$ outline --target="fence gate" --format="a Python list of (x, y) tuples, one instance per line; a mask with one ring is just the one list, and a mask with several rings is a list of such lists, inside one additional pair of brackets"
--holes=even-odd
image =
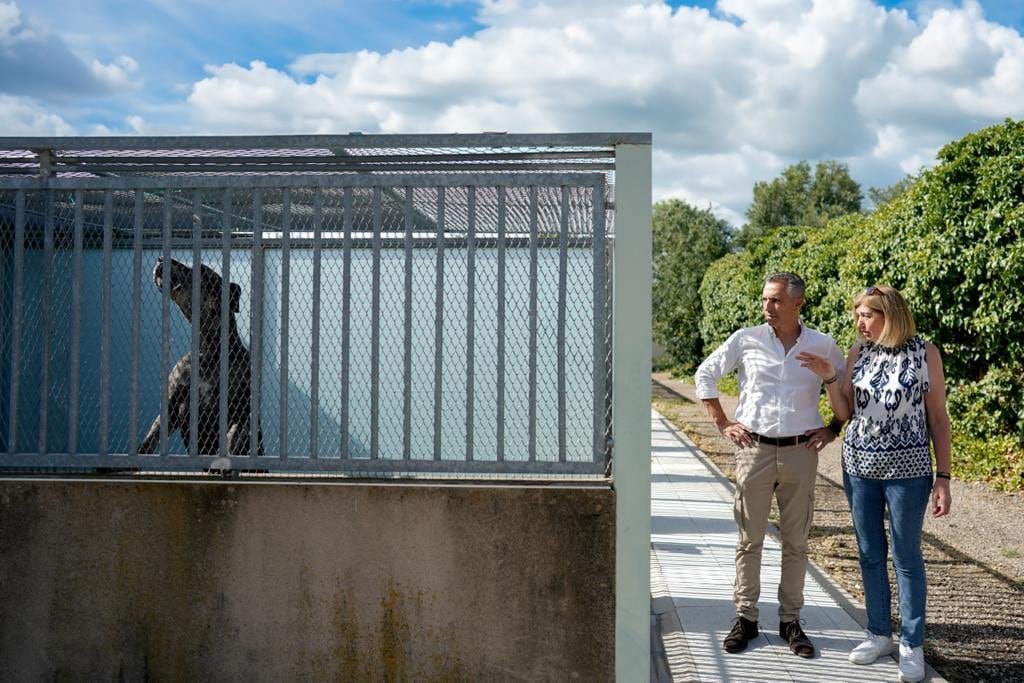
[(298, 138), (214, 138), (0, 139), (0, 469), (97, 469), (177, 471), (220, 469), (279, 473), (603, 475), (610, 456), (610, 177), (615, 153), (609, 136), (352, 136)]

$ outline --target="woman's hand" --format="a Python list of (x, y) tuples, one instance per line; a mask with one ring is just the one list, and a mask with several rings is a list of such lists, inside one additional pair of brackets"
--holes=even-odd
[(824, 380), (832, 379), (837, 374), (834, 366), (827, 358), (805, 351), (796, 355), (796, 359), (800, 362), (801, 366), (809, 369)]
[(934, 517), (940, 517), (948, 514), (951, 506), (951, 495), (949, 485), (949, 480), (944, 478), (936, 478), (931, 495), (931, 510)]

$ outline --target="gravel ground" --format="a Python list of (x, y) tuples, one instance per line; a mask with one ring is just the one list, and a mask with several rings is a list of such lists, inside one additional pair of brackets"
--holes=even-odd
[[(925, 648), (928, 662), (949, 681), (1024, 681), (1024, 527), (1024, 497), (991, 492), (982, 484), (953, 481), (953, 510), (947, 518), (934, 519), (927, 515), (923, 545), (929, 581), (929, 609)], [(847, 503), (842, 490), (838, 440), (822, 451), (816, 492), (815, 521), (811, 533), (811, 553), (814, 561), (859, 600), (863, 600), (856, 546)], [(658, 374), (652, 389), (656, 408), (685, 431), (731, 479), (733, 446), (722, 438), (695, 398), (692, 385)], [(730, 415), (735, 408), (735, 399), (724, 395), (721, 402)]]

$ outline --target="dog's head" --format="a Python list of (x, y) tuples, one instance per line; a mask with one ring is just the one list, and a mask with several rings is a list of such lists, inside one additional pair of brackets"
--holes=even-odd
[[(153, 270), (153, 280), (156, 287), (162, 291), (167, 284), (170, 299), (176, 303), (191, 323), (193, 292), (193, 268), (172, 258), (168, 264), (166, 282), (163, 258), (159, 256)], [(200, 273), (202, 317), (204, 321), (210, 316), (219, 316), (220, 312), (223, 281), (220, 275), (208, 266), (202, 265)], [(235, 313), (240, 311), (241, 288), (238, 284), (230, 283), (230, 312)]]

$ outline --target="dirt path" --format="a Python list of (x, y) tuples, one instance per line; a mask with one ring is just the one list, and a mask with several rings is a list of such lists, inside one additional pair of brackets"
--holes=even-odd
[[(954, 508), (948, 519), (927, 519), (923, 545), (929, 584), (928, 626), (925, 645), (928, 661), (950, 681), (1024, 681), (1024, 553), (1024, 499), (991, 492), (979, 485), (954, 482)], [(855, 542), (847, 503), (842, 490), (838, 442), (822, 452), (816, 489), (815, 522), (811, 532), (811, 553), (814, 560), (859, 600), (863, 600)], [(695, 399), (692, 385), (655, 374), (652, 392), (655, 407), (685, 432), (732, 479), (732, 447), (719, 433)], [(724, 396), (721, 401), (729, 414), (735, 409), (735, 398)]]

